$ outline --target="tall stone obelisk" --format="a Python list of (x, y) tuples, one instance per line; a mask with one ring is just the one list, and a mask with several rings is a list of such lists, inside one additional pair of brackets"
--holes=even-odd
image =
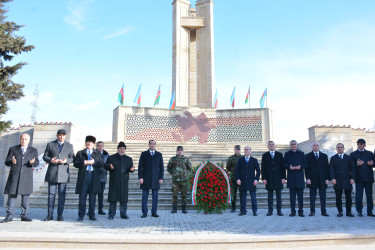
[(212, 107), (212, 101), (215, 78), (214, 77), (214, 45), (213, 22), (213, 4), (212, 0), (197, 0), (195, 8), (191, 7), (190, 1), (184, 0), (174, 0), (172, 4), (173, 6), (173, 56), (172, 91), (176, 90), (176, 106), (183, 107), (191, 106)]

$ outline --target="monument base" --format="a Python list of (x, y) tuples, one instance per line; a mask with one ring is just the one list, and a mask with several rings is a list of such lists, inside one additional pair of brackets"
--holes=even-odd
[(124, 141), (148, 141), (152, 139), (157, 141), (166, 142), (187, 143), (185, 142), (208, 143), (229, 142), (233, 143), (238, 142), (253, 142), (266, 143), (273, 137), (272, 118), (272, 112), (269, 108), (261, 109), (240, 109), (218, 110), (210, 108), (191, 107), (185, 108), (176, 108), (176, 110), (154, 108), (150, 108), (123, 106), (119, 106), (114, 110), (113, 119), (113, 142)]

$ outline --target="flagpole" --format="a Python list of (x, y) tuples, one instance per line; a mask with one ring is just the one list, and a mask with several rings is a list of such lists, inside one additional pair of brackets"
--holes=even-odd
[(248, 92), (249, 96), (249, 110), (250, 108), (250, 99), (251, 101), (250, 96), (250, 84), (249, 86), (249, 94)]
[(266, 102), (266, 108), (268, 108), (268, 91), (267, 89)]

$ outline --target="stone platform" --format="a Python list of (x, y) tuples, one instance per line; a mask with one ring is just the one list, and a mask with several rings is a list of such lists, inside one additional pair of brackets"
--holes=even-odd
[[(128, 210), (129, 220), (120, 219), (118, 213), (112, 222), (108, 220), (106, 216), (97, 216), (98, 220), (94, 222), (85, 217), (84, 222), (77, 222), (77, 209), (67, 209), (64, 213), (65, 222), (51, 221), (47, 222), (41, 221), (47, 214), (46, 209), (34, 209), (30, 213), (33, 222), (22, 222), (16, 217), (12, 223), (0, 224), (0, 248), (18, 248), (39, 249), (43, 248), (56, 249), (60, 248), (81, 249), (110, 249), (115, 248), (138, 249), (246, 249), (254, 247), (272, 249), (339, 249), (375, 249), (375, 219), (371, 217), (336, 218), (336, 209), (328, 208), (329, 218), (318, 215), (311, 217), (288, 217), (289, 209), (283, 209), (284, 216), (280, 217), (275, 215), (267, 217), (264, 209), (258, 210), (259, 216), (255, 217), (250, 214), (240, 217), (236, 213), (225, 212), (220, 215), (206, 215), (192, 211), (187, 214), (178, 213), (172, 214), (165, 210), (158, 211), (160, 218), (148, 217), (144, 219), (140, 218), (141, 214), (139, 210)], [(15, 216), (19, 216), (21, 210), (17, 209)], [(5, 215), (5, 209), (2, 209), (1, 215)]]

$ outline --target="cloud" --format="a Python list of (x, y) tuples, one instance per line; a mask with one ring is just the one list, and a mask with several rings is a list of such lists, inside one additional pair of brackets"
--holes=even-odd
[(126, 34), (135, 29), (135, 27), (130, 27), (126, 26), (126, 27), (121, 28), (117, 31), (111, 34), (109, 34), (103, 37), (104, 41), (105, 40), (113, 38)]
[(79, 104), (80, 105), (75, 106), (75, 109), (78, 111), (86, 111), (92, 109), (101, 105), (101, 102), (97, 101), (93, 102), (91, 102)]
[(85, 29), (84, 22), (88, 20), (87, 13), (89, 6), (89, 4), (94, 0), (90, 0), (76, 1), (71, 0), (66, 2), (68, 11), (69, 11), (69, 14), (64, 17), (64, 21), (68, 24), (74, 26), (77, 30), (81, 31)]

